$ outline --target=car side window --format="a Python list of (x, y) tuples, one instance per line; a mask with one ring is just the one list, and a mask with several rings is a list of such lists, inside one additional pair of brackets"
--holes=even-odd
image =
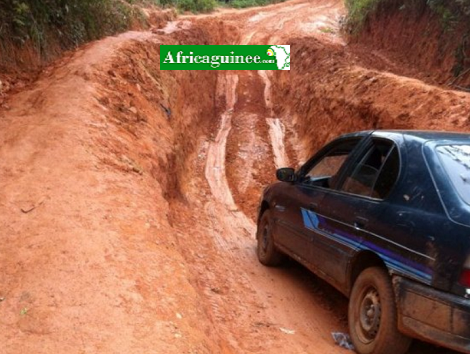
[(348, 154), (341, 155), (326, 156), (307, 173), (306, 176), (313, 179), (317, 178), (334, 176), (339, 170), (347, 158)]
[(346, 178), (341, 190), (348, 193), (360, 195), (380, 199), (384, 199), (389, 193), (394, 185), (399, 173), (399, 155), (396, 147), (390, 142), (382, 140), (374, 140), (372, 145), (365, 153), (357, 165)]
[(343, 165), (350, 154), (359, 142), (359, 139), (353, 139), (341, 143), (330, 150), (319, 160), (311, 167), (307, 171), (304, 175), (303, 182), (305, 184), (317, 185), (328, 188), (334, 184), (340, 170)]
[(378, 177), (373, 190), (373, 195), (374, 193), (381, 199), (385, 199), (390, 193), (398, 178), (400, 170), (400, 159), (397, 147), (393, 147), (385, 161), (381, 171)]

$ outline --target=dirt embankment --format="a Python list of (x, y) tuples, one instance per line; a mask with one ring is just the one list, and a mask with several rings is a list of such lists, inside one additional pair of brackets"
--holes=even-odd
[(373, 49), (372, 52), (380, 52), (384, 53), (403, 68), (414, 70), (414, 77), (418, 77), (426, 82), (456, 89), (463, 89), (470, 90), (470, 36), (469, 17), (462, 14), (456, 5), (452, 6), (452, 2), (439, 8), (432, 9), (427, 1), (420, 0), (414, 2), (398, 1), (386, 2), (378, 8), (377, 12), (371, 15), (359, 35), (349, 38), (351, 46), (362, 45)]
[[(71, 58), (76, 47), (87, 39), (82, 37), (85, 29), (83, 23), (77, 30), (75, 34), (78, 38), (69, 38), (70, 34), (63, 33), (59, 24), (53, 21), (44, 28), (38, 29), (34, 40), (27, 36), (5, 35), (11, 30), (6, 23), (0, 42), (0, 108), (9, 106), (5, 103), (7, 96), (23, 91), (32, 83), (38, 80), (41, 72), (47, 65), (55, 66), (54, 61), (63, 61), (66, 57)], [(127, 30), (141, 30), (151, 28), (155, 29), (162, 28), (170, 21), (174, 20), (178, 13), (173, 9), (162, 10), (154, 7), (143, 8), (138, 5), (130, 5), (126, 3), (124, 6), (131, 8)], [(104, 28), (89, 28), (90, 32), (104, 30)], [(31, 24), (32, 29), (45, 24), (35, 25)]]
[(327, 141), (342, 133), (359, 130), (378, 129), (423, 129), (461, 131), (470, 131), (470, 96), (463, 92), (447, 90), (427, 84), (416, 79), (394, 74), (399, 72), (410, 73), (407, 69), (387, 60), (383, 60), (380, 56), (367, 54), (362, 47), (347, 48), (341, 41), (320, 41), (314, 38), (300, 38), (291, 41), (292, 51), (292, 68), (289, 74), (281, 73), (275, 76), (273, 85), (277, 88), (274, 93), (275, 110), (279, 116), (287, 117), (296, 132), (306, 148), (304, 158)]
[(219, 346), (208, 338), (210, 330), (204, 323), (205, 314), (198, 301), (198, 296), (187, 275), (189, 271), (179, 248), (177, 236), (171, 226), (171, 198), (180, 198), (188, 167), (186, 162), (199, 138), (208, 132), (215, 107), (216, 74), (211, 72), (163, 72), (159, 70), (159, 45), (183, 43), (204, 44), (213, 40), (208, 31), (195, 26), (189, 31), (179, 31), (166, 35), (132, 32), (87, 46), (47, 71), (31, 89), (11, 98), (8, 104), (11, 108), (0, 115), (0, 171), (1, 209), (0, 223), (2, 231), (0, 287), (2, 318), (0, 323), (2, 348), (8, 353), (31, 352), (41, 353), (62, 352), (152, 352), (197, 353), (219, 352)]

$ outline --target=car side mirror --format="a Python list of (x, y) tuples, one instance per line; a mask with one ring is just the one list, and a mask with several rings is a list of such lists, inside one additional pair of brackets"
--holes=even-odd
[(297, 177), (293, 168), (281, 168), (276, 171), (276, 176), (279, 181), (286, 182), (295, 182), (297, 179)]

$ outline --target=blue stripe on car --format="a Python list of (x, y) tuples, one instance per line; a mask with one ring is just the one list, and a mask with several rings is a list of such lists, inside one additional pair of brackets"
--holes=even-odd
[(429, 284), (431, 283), (432, 275), (431, 269), (421, 264), (407, 260), (407, 259), (387, 249), (380, 247), (373, 243), (366, 241), (355, 235), (337, 229), (328, 224), (327, 220), (322, 216), (312, 211), (301, 208), (302, 217), (305, 227), (316, 232), (326, 237), (342, 244), (355, 250), (369, 250), (379, 254), (388, 267), (394, 270)]

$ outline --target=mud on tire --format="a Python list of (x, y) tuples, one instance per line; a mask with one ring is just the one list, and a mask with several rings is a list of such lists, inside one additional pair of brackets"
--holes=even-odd
[(263, 214), (258, 224), (257, 235), (257, 253), (258, 259), (263, 265), (270, 266), (277, 266), (281, 264), (285, 257), (280, 251), (276, 249), (272, 236), (271, 229), (271, 221), (269, 209), (263, 213)]
[(403, 354), (407, 352), (412, 340), (400, 333), (397, 328), (397, 311), (394, 297), (394, 293), (390, 277), (386, 270), (380, 267), (372, 267), (364, 270), (359, 276), (353, 286), (349, 303), (348, 316), (349, 327), (351, 339), (357, 352), (361, 354)]

